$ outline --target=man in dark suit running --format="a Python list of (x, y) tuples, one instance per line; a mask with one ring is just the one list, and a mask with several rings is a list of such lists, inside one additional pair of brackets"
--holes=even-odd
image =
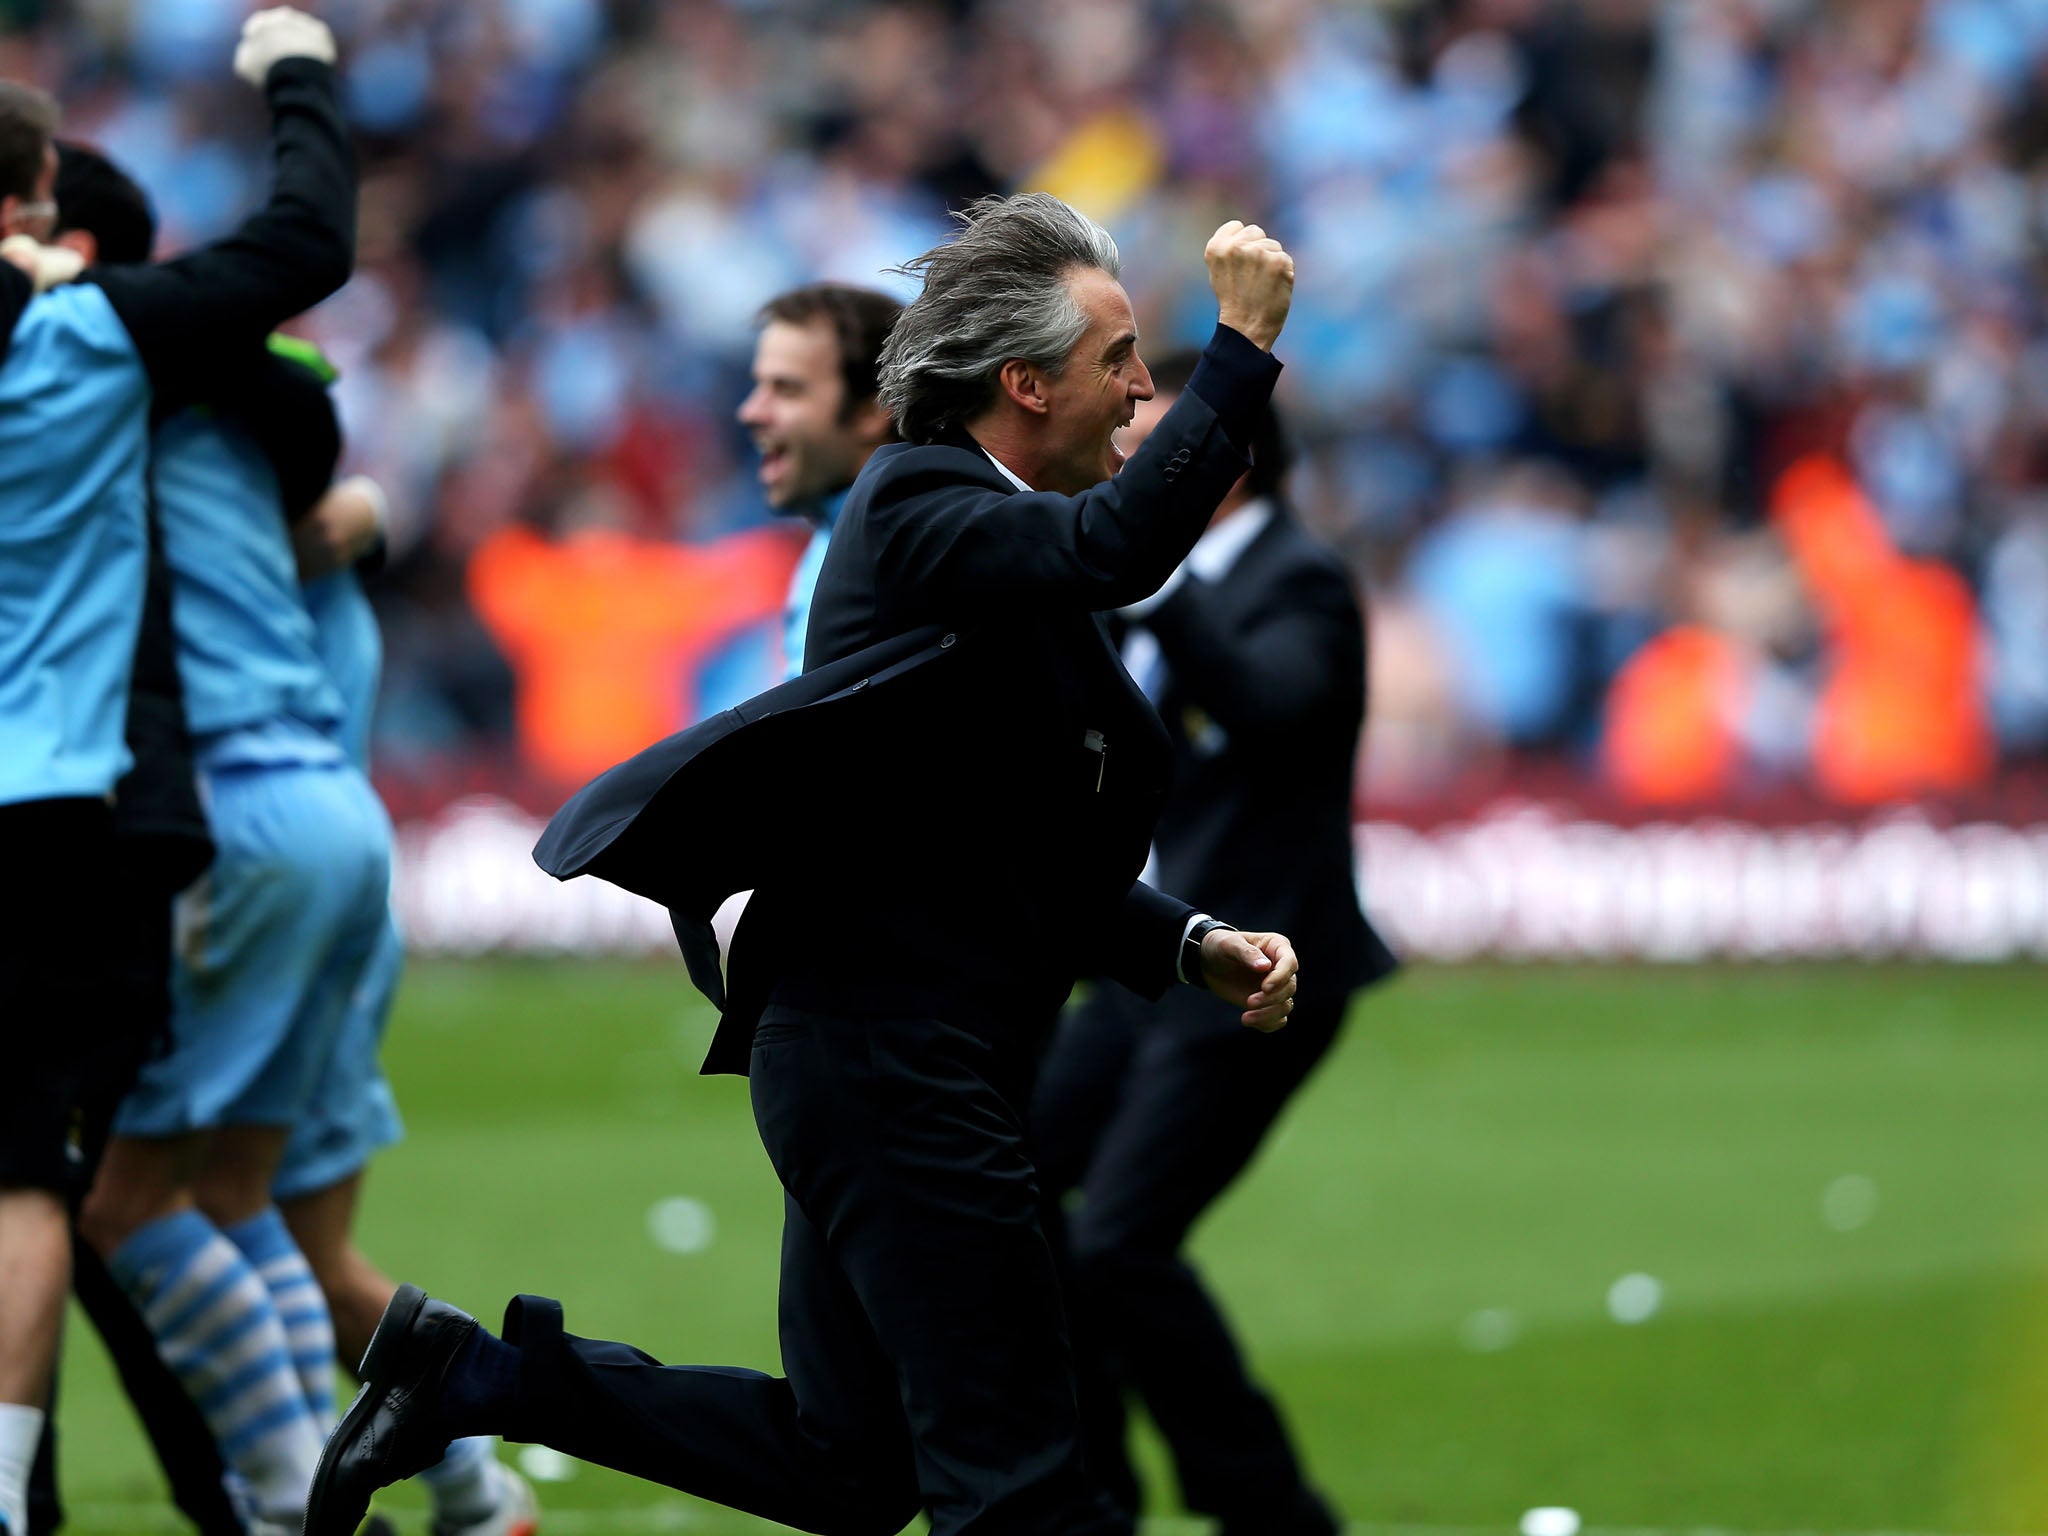
[[(1284, 1034), (1252, 1035), (1213, 997), (1182, 988), (1149, 1005), (1117, 985), (1102, 985), (1064, 1017), (1033, 1100), (1034, 1147), (1053, 1223), (1060, 1197), (1077, 1188), (1082, 1198), (1064, 1220), (1086, 1449), (1092, 1473), (1132, 1516), (1141, 1500), (1125, 1442), (1125, 1389), (1141, 1397), (1171, 1449), (1187, 1506), (1220, 1519), (1223, 1536), (1332, 1536), (1339, 1524), (1305, 1480), (1273, 1404), (1250, 1379), (1223, 1315), (1180, 1250), (1193, 1223), (1246, 1166), (1288, 1101), (1332, 1045), (1354, 991), (1389, 974), (1394, 958), (1360, 911), (1353, 874), (1352, 783), (1366, 696), (1363, 618), (1342, 562), (1298, 525), (1281, 498), (1288, 454), (1276, 414), (1267, 406), (1252, 435), (1253, 465), (1165, 588), (1123, 612), (1123, 660), (1160, 711), (1174, 747), (1173, 784), (1155, 836), (1158, 882), (1202, 906), (1286, 931), (1309, 960), (1313, 980)], [(1132, 436), (1151, 431), (1186, 385), (1196, 361), (1183, 355), (1155, 367), (1155, 399), (1139, 409)]]
[[(1152, 391), (1111, 238), (1057, 199), (1035, 194), (977, 204), (957, 238), (911, 263), (925, 287), (890, 333), (880, 387), (905, 441), (875, 452), (851, 491), (816, 586), (803, 676), (616, 767), (580, 793), (552, 824), (535, 856), (558, 876), (592, 871), (665, 900), (696, 977), (725, 1009), (707, 1069), (747, 1072), (758, 1128), (786, 1193), (780, 1321), (785, 1376), (660, 1364), (632, 1347), (566, 1335), (559, 1303), (516, 1297), (500, 1340), (452, 1307), (401, 1287), (364, 1359), (365, 1388), (328, 1445), (308, 1509), (307, 1536), (349, 1536), (373, 1488), (418, 1470), (454, 1435), (493, 1432), (538, 1442), (809, 1531), (888, 1536), (926, 1507), (936, 1536), (1096, 1536), (1123, 1523), (1083, 1466), (1065, 1321), (1024, 1126), (1036, 1056), (1077, 974), (1111, 973), (1148, 996), (1182, 981), (1214, 990), (1254, 1030), (1279, 1028), (1293, 1004), (1296, 958), (1279, 933), (1240, 933), (1137, 881), (1171, 764), (1165, 732), (1111, 649), (1098, 615), (1151, 595), (1178, 566), (1249, 463), (1244, 445), (1279, 371), (1270, 353), (1292, 297), (1292, 259), (1258, 228), (1227, 223), (1206, 248), (1220, 325), (1180, 400), (1127, 465), (1112, 438)], [(753, 891), (721, 976), (705, 955), (711, 910), (740, 889)], [(790, 764), (834, 763), (830, 796), (791, 793)]]

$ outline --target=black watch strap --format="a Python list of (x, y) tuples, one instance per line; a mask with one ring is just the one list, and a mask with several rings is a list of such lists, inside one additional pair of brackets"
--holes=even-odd
[(1204, 985), (1201, 958), (1202, 941), (1209, 932), (1220, 929), (1236, 931), (1232, 925), (1205, 915), (1197, 918), (1187, 928), (1182, 941), (1179, 969), (1182, 979), (1188, 984), (1200, 987)]

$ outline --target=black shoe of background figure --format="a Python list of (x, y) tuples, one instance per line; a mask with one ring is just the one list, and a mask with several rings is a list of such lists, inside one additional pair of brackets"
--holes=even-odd
[(411, 1476), (440, 1460), (450, 1440), (439, 1428), (438, 1402), (451, 1362), (478, 1325), (474, 1318), (408, 1284), (400, 1286), (381, 1318), (360, 1366), (361, 1388), (325, 1446), (312, 1482), (303, 1536), (355, 1536), (375, 1490)]

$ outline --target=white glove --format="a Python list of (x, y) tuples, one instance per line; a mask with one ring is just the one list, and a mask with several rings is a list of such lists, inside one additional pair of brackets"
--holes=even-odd
[(337, 56), (333, 34), (327, 25), (315, 17), (286, 5), (254, 12), (245, 22), (232, 65), (237, 76), (252, 85), (262, 89), (273, 66), (287, 58), (308, 58), (333, 65)]
[(75, 278), (84, 267), (84, 259), (79, 253), (66, 247), (42, 245), (30, 236), (17, 234), (0, 241), (0, 256), (29, 275), (37, 294)]

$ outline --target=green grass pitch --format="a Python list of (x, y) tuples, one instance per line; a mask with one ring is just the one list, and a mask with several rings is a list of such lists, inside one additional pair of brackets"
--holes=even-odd
[[(2048, 1532), (2048, 974), (2037, 968), (1502, 968), (1419, 970), (1360, 1003), (1345, 1040), (1246, 1178), (1200, 1231), (1196, 1249), (1294, 1423), (1316, 1475), (1361, 1526), (1511, 1529), (1530, 1506), (1570, 1505), (1590, 1528), (1794, 1532)], [(516, 1289), (562, 1296), (575, 1331), (628, 1339), (667, 1359), (773, 1366), (777, 1197), (738, 1081), (694, 1075), (712, 1021), (672, 964), (418, 963), (409, 974), (387, 1054), (412, 1133), (372, 1170), (361, 1235), (385, 1267), (487, 1317)], [(86, 1328), (73, 1326), (62, 1415), (66, 1489), (80, 1536), (173, 1529), (154, 1470)], [(557, 1536), (663, 1530), (745, 1533), (769, 1528), (592, 1467), (540, 1487)], [(712, 1221), (674, 1220), (664, 1249), (649, 1215), (677, 1196), (701, 1203)], [(422, 1501), (400, 1489), (385, 1507), (420, 1530)], [(1178, 1508), (1155, 1450), (1155, 1509)]]

